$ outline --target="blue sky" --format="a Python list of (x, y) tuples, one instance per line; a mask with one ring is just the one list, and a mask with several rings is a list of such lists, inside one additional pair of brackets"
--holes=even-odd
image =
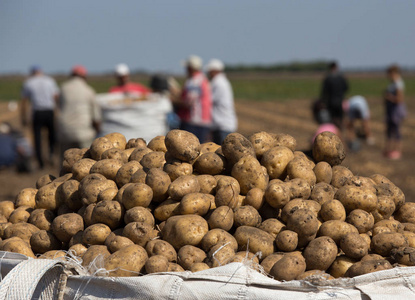
[(48, 72), (68, 72), (72, 64), (82, 63), (92, 72), (112, 71), (114, 65), (121, 62), (127, 63), (131, 69), (142, 69), (150, 71), (182, 72), (181, 61), (190, 54), (198, 54), (206, 61), (213, 57), (221, 59), (227, 64), (280, 63), (296, 60), (337, 59), (343, 67), (382, 67), (392, 63), (398, 63), (405, 67), (415, 67), (415, 1), (404, 0), (388, 1), (379, 0), (360, 1), (304, 0), (294, 1), (236, 0), (184, 1), (180, 0), (150, 1), (131, 1), (88, 0), (54, 1), (38, 0), (34, 1), (4, 0), (0, 2), (0, 73), (15, 72), (26, 73), (32, 63), (40, 64)]

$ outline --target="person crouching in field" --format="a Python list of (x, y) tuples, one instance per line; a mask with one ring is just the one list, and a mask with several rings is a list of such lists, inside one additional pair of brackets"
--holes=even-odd
[(387, 70), (387, 76), (390, 81), (390, 83), (385, 91), (383, 95), (385, 105), (386, 121), (386, 142), (384, 155), (388, 158), (394, 160), (401, 158), (402, 142), (401, 125), (407, 113), (404, 101), (404, 92), (405, 86), (401, 77), (400, 68), (396, 65), (392, 65)]
[(343, 110), (347, 113), (346, 126), (346, 140), (348, 147), (351, 151), (356, 151), (360, 150), (360, 144), (358, 139), (356, 135), (356, 124), (358, 120), (361, 120), (362, 128), (362, 134), (366, 141), (368, 145), (374, 145), (374, 138), (371, 131), (370, 122), (370, 110), (367, 102), (365, 98), (358, 95), (354, 96), (343, 102)]

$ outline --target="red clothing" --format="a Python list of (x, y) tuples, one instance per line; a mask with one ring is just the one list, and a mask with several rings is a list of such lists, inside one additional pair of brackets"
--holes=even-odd
[(111, 87), (109, 92), (112, 93), (120, 92), (125, 93), (130, 93), (143, 94), (145, 95), (151, 92), (152, 91), (148, 88), (142, 85), (135, 83), (128, 83), (123, 86), (117, 86)]
[(192, 77), (187, 79), (185, 83), (182, 95), (182, 99), (186, 106), (179, 109), (178, 114), (182, 121), (194, 125), (205, 126), (209, 126), (211, 123), (211, 117), (212, 103), (210, 87), (209, 83), (205, 76), (200, 72), (196, 72)]

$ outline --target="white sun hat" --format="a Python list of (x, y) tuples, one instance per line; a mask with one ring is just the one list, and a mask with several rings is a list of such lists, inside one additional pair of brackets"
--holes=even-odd
[(201, 58), (199, 56), (195, 55), (190, 55), (184, 62), (183, 60), (183, 65), (187, 67), (190, 67), (195, 70), (201, 70), (202, 66), (203, 66), (203, 62)]
[(218, 59), (211, 59), (207, 65), (206, 66), (206, 70), (209, 71), (222, 71), (224, 70), (224, 66), (223, 62)]
[(121, 64), (116, 65), (115, 70), (115, 74), (118, 76), (125, 76), (130, 74), (130, 72), (129, 67), (125, 64), (121, 63)]

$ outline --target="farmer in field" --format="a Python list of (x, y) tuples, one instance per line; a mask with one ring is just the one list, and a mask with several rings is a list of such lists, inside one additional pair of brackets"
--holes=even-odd
[(397, 65), (392, 65), (387, 70), (387, 76), (390, 82), (383, 96), (384, 97), (386, 118), (386, 141), (385, 156), (392, 160), (401, 159), (402, 143), (402, 136), (400, 127), (407, 113), (404, 101), (404, 93), (405, 85), (402, 79), (400, 69)]
[(134, 94), (138, 96), (144, 96), (151, 92), (147, 87), (137, 83), (130, 82), (130, 72), (129, 67), (125, 64), (117, 64), (114, 71), (117, 83), (117, 85), (110, 88), (110, 93), (117, 93)]
[(344, 116), (342, 105), (345, 95), (348, 90), (348, 83), (344, 76), (339, 72), (338, 65), (335, 61), (329, 64), (329, 68), (327, 76), (324, 78), (322, 86), (320, 98), (326, 106), (330, 114), (332, 122), (342, 131), (343, 125), (343, 114)]
[(360, 119), (362, 126), (362, 134), (366, 141), (370, 145), (374, 145), (374, 138), (371, 131), (370, 122), (370, 112), (368, 104), (365, 98), (361, 96), (357, 95), (352, 97), (345, 101), (343, 106), (344, 110), (347, 114), (346, 125), (347, 132), (346, 136), (347, 144), (350, 150), (354, 151), (358, 151), (360, 149), (360, 145), (359, 141), (356, 136), (356, 124)]
[(212, 133), (213, 141), (218, 144), (221, 145), (223, 141), (228, 134), (237, 131), (237, 119), (234, 106), (234, 100), (232, 87), (224, 72), (224, 65), (219, 59), (213, 59), (207, 64), (206, 68), (211, 85), (212, 97)]
[(92, 87), (88, 85), (86, 81), (87, 71), (85, 66), (77, 65), (72, 68), (69, 79), (62, 84), (61, 89), (59, 125), (59, 136), (60, 140), (61, 154), (66, 150), (70, 148), (88, 148), (100, 130), (101, 116), (101, 110), (95, 100), (95, 92)]
[(33, 66), (30, 70), (30, 76), (24, 83), (22, 92), (21, 111), (21, 120), (24, 127), (28, 125), (27, 107), (30, 101), (32, 113), (32, 123), (34, 136), (36, 157), (40, 168), (43, 169), (44, 163), (42, 152), (41, 132), (42, 128), (46, 128), (48, 132), (49, 152), (49, 162), (53, 164), (53, 156), (55, 148), (55, 127), (54, 122), (56, 103), (59, 96), (59, 89), (54, 79), (44, 74), (39, 66)]
[(182, 92), (181, 100), (178, 106), (178, 114), (181, 120), (181, 129), (188, 131), (196, 135), (199, 139), (201, 143), (207, 142), (209, 139), (211, 122), (212, 120), (211, 115), (212, 105), (210, 85), (207, 79), (201, 71), (203, 62), (201, 58), (192, 54), (184, 63), (186, 69), (187, 77)]

